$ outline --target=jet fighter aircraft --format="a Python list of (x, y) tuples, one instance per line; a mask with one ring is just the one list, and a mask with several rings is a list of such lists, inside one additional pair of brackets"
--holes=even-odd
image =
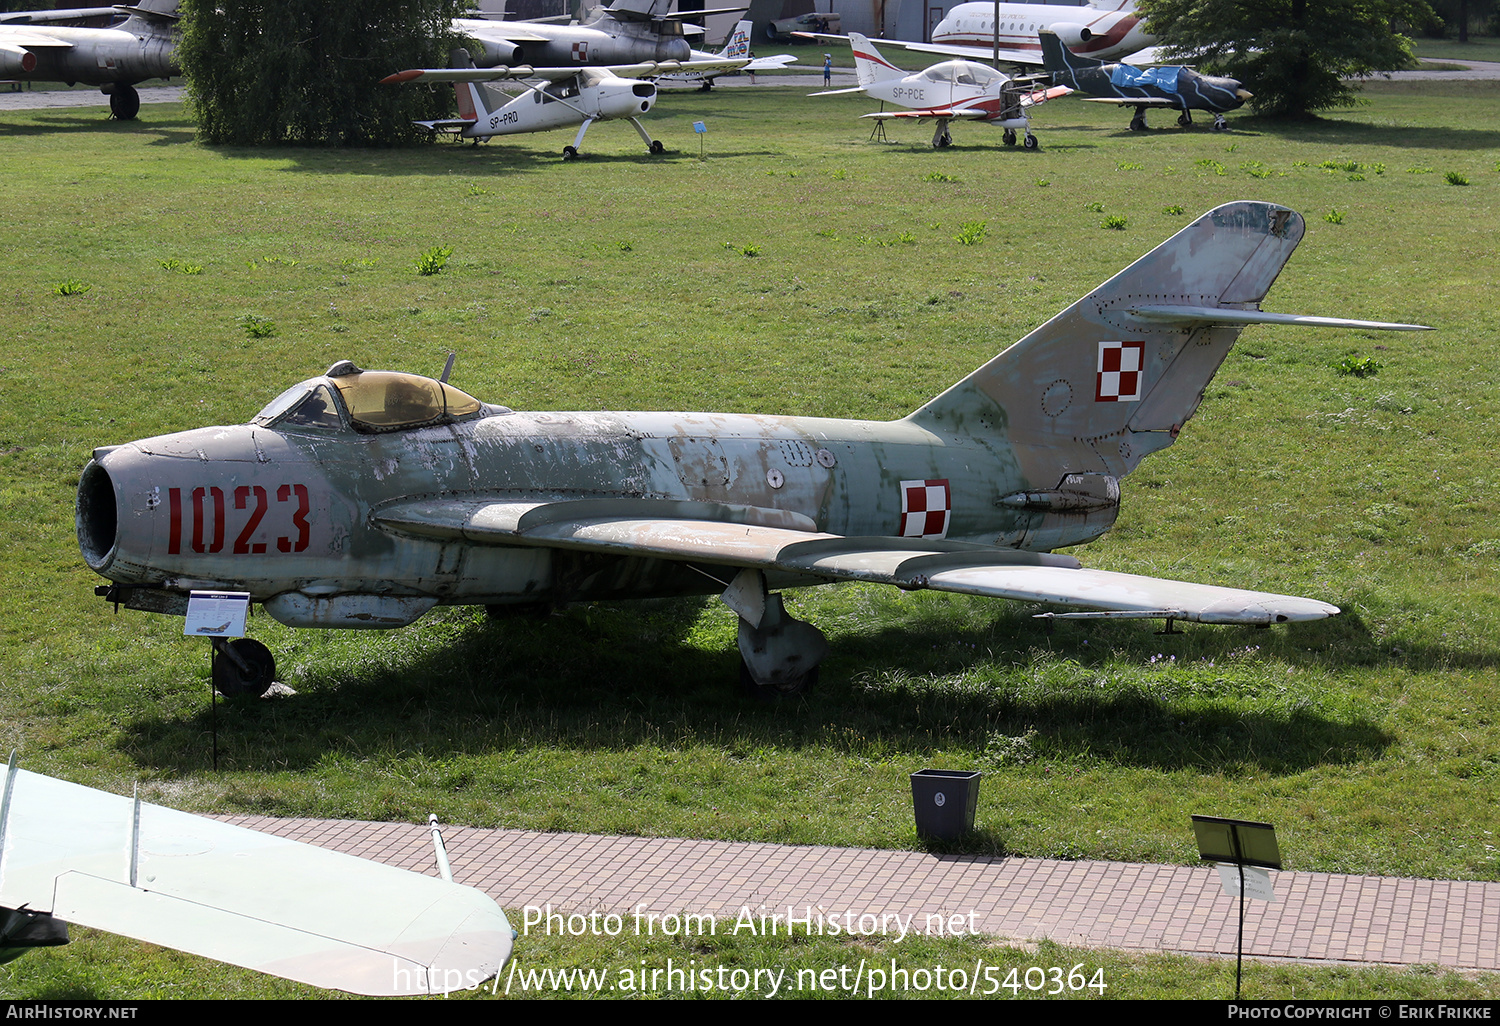
[[(663, 74), (740, 68), (749, 63), (747, 59), (651, 62), (621, 66), (571, 68), (474, 68), (466, 50), (454, 50), (453, 69), (417, 69), (396, 73), (382, 80), (382, 85), (416, 81), (455, 82), (460, 118), (415, 123), (434, 132), (451, 132), (477, 141), (497, 135), (530, 133), (580, 125), (573, 144), (563, 147), (563, 159), (575, 159), (588, 128), (597, 121), (627, 119), (634, 126), (652, 154), (665, 152), (661, 142), (651, 138), (638, 118), (653, 107), (657, 94), (655, 83), (641, 80)], [(540, 84), (527, 84), (518, 96), (487, 90), (481, 82), (536, 79)]]
[[(0, 24), (0, 78), (100, 85), (109, 98), (112, 115), (121, 121), (135, 118), (141, 104), (135, 84), (148, 79), (179, 75), (174, 58), (177, 29), (177, 0), (141, 0), (139, 6), (118, 8), (132, 15), (118, 26), (106, 28), (71, 27), (47, 21), (45, 12), (37, 12), (33, 24)], [(57, 15), (88, 15), (92, 9), (73, 9), (53, 13)]]
[(901, 111), (879, 111), (862, 116), (876, 120), (908, 119), (937, 121), (931, 145), (937, 149), (953, 144), (949, 126), (955, 119), (980, 121), (1002, 127), (1004, 144), (1015, 145), (1018, 129), (1025, 131), (1024, 148), (1037, 149), (1038, 141), (1030, 130), (1026, 109), (1071, 91), (1065, 87), (1028, 88), (1024, 81), (1011, 78), (984, 65), (966, 61), (948, 61), (936, 64), (921, 72), (909, 74), (888, 62), (864, 35), (852, 32), (849, 37), (859, 83), (857, 87), (809, 94), (815, 96), (862, 93), (912, 109)]
[(473, 58), (480, 67), (517, 66), (572, 66), (626, 64), (655, 61), (687, 61), (694, 58), (690, 37), (702, 37), (703, 29), (685, 19), (744, 11), (744, 7), (671, 13), (671, 0), (614, 0), (609, 6), (600, 8), (583, 24), (556, 25), (539, 22), (458, 19), (451, 22), (455, 34), (481, 44)]
[(1039, 34), (1048, 70), (1054, 83), (1088, 93), (1091, 101), (1136, 107), (1129, 127), (1131, 131), (1146, 131), (1145, 111), (1150, 106), (1179, 109), (1178, 126), (1187, 127), (1192, 124), (1191, 109), (1205, 110), (1214, 114), (1213, 130), (1228, 128), (1224, 113), (1242, 106), (1252, 95), (1236, 79), (1201, 75), (1190, 67), (1166, 66), (1144, 69), (1123, 63), (1107, 63), (1069, 52), (1056, 34), (1045, 30)]
[[(1212, 210), (907, 417), (893, 422), (699, 413), (524, 413), (481, 402), (444, 380), (360, 368), (346, 360), (286, 390), (245, 425), (194, 430), (96, 449), (78, 484), (77, 529), (84, 562), (113, 583), (98, 593), (129, 608), (183, 615), (192, 589), (241, 590), (279, 622), (298, 627), (381, 628), (409, 625), (438, 604), (498, 606), (716, 593), (738, 614), (742, 679), (761, 694), (795, 693), (812, 684), (828, 644), (816, 627), (788, 616), (776, 589), (853, 580), (1075, 607), (1063, 617), (1124, 616), (1255, 626), (1323, 618), (1339, 611), (1324, 601), (1087, 569), (1057, 549), (1095, 540), (1116, 521), (1120, 478), (1177, 438), (1244, 325), (1260, 323), (1407, 330), (1422, 326), (1269, 313), (1258, 306), (1304, 233), (1303, 218), (1283, 206), (1242, 200)], [(219, 689), (257, 691), (273, 682), (274, 658), (259, 642), (243, 639), (230, 647)]]

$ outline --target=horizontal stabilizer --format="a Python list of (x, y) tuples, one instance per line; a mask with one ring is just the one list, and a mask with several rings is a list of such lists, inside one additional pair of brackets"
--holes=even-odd
[(1430, 326), (1414, 324), (1369, 321), (1276, 313), (1258, 310), (1215, 307), (1150, 305), (1129, 308), (1128, 312), (1136, 318), (1150, 323), (1189, 327), (1211, 325), (1277, 324), (1282, 325), (1408, 331), (1433, 330)]

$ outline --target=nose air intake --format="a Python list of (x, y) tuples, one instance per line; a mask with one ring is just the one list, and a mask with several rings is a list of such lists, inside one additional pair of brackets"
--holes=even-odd
[(77, 533), (82, 554), (91, 569), (102, 572), (112, 561), (118, 528), (116, 492), (110, 476), (97, 462), (90, 462), (85, 468), (79, 484), (76, 513)]

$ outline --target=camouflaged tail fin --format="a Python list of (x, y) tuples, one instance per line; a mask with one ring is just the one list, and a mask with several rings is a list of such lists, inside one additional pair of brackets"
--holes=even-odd
[(1007, 440), (1027, 454), (1023, 459), (1055, 463), (1059, 474), (1089, 472), (1119, 477), (1133, 469), (1146, 454), (1169, 446), (1197, 407), (1208, 384), (1244, 325), (1216, 323), (1217, 318), (1259, 321), (1258, 306), (1304, 233), (1304, 222), (1296, 212), (1267, 202), (1230, 202), (1210, 211), (911, 415), (908, 419), (943, 436), (975, 435)]

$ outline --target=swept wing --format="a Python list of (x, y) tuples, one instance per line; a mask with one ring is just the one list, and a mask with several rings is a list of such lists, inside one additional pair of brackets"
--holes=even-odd
[(1087, 569), (1071, 556), (999, 548), (930, 538), (848, 537), (814, 531), (811, 522), (795, 513), (727, 504), (662, 500), (577, 500), (553, 503), (520, 503), (469, 498), (401, 501), (375, 511), (375, 524), (394, 533), (459, 540), (474, 544), (527, 545), (619, 555), (650, 556), (715, 566), (795, 574), (826, 581), (859, 581), (1053, 604), (1153, 618), (1167, 617), (1213, 624), (1264, 624), (1319, 619), (1338, 613), (1336, 606), (1310, 599)]

